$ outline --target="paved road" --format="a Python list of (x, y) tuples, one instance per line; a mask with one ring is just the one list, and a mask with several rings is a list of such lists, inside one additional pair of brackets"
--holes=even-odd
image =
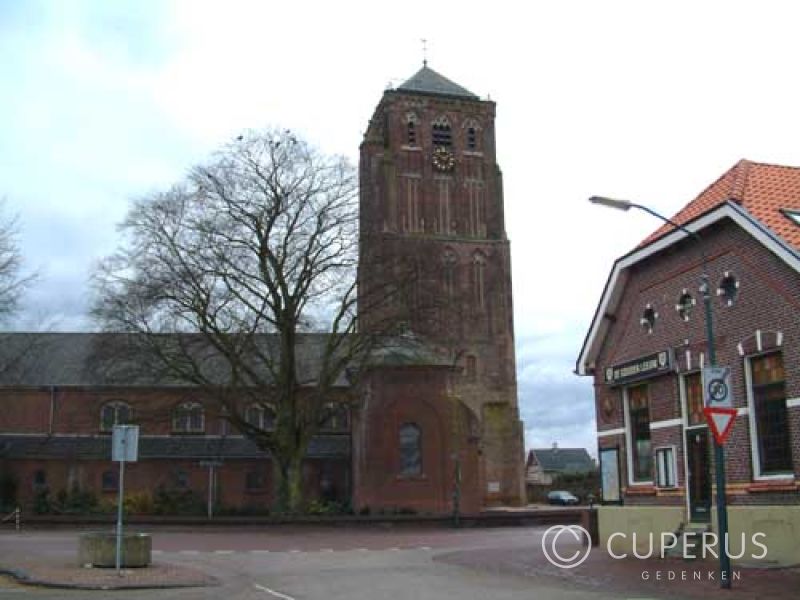
[[(423, 529), (273, 527), (269, 528), (203, 529), (198, 530), (162, 529), (154, 532), (154, 561), (196, 568), (220, 580), (218, 587), (113, 592), (113, 599), (182, 600), (186, 599), (265, 600), (526, 600), (617, 600), (623, 598), (716, 598), (714, 585), (671, 590), (663, 584), (647, 585), (635, 582), (642, 565), (607, 564), (600, 553), (573, 574), (544, 565), (539, 546), (544, 527), (463, 530)], [(67, 564), (73, 562), (78, 531), (29, 531), (21, 534), (0, 531), (0, 563), (5, 555)], [(45, 589), (22, 587), (5, 578), (0, 578), (0, 599), (108, 598), (112, 593)], [(768, 590), (770, 597), (793, 598), (798, 583), (787, 585), (786, 580), (751, 582), (751, 591)], [(764, 597), (743, 592), (740, 587), (738, 598)]]

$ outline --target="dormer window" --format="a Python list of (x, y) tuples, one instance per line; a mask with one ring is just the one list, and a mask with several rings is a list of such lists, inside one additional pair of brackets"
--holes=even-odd
[(436, 146), (450, 147), (452, 144), (452, 135), (450, 123), (445, 117), (439, 117), (432, 123), (432, 137), (433, 145)]

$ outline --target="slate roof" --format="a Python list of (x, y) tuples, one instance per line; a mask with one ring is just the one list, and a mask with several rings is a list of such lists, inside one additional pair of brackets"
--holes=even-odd
[[(545, 472), (572, 473), (586, 473), (594, 470), (595, 466), (594, 462), (588, 453), (585, 448), (552, 448), (548, 449), (532, 449), (531, 451), (534, 455), (535, 462), (537, 462)], [(529, 460), (529, 467), (533, 461)]]
[[(737, 203), (760, 222), (794, 248), (800, 250), (800, 226), (781, 210), (800, 211), (800, 168), (794, 167), (754, 162), (742, 159), (676, 214), (671, 219), (679, 224), (684, 224), (728, 201)], [(642, 245), (648, 244), (673, 230), (672, 225), (664, 224), (643, 241)]]
[[(91, 333), (0, 333), (0, 386), (46, 387), (51, 386), (67, 386), (186, 387), (194, 384), (165, 374), (158, 360), (131, 334)], [(372, 366), (407, 366), (416, 365), (449, 366), (453, 363), (448, 357), (440, 354), (412, 336), (402, 336), (385, 340), (372, 353), (368, 362)], [(179, 347), (196, 358), (208, 380), (224, 385), (227, 381), (227, 361), (209, 347), (203, 336), (196, 334), (157, 335), (158, 342), (170, 347)], [(328, 337), (324, 334), (303, 334), (298, 337), (296, 349), (299, 379), (303, 384), (314, 385)], [(276, 336), (264, 335), (255, 340), (260, 350), (268, 353), (277, 340)], [(335, 384), (344, 388), (350, 384), (343, 372)]]
[[(190, 436), (150, 437), (142, 436), (139, 441), (139, 459), (246, 459), (267, 457), (268, 453), (259, 450), (250, 439), (239, 436), (222, 437)], [(0, 458), (19, 459), (54, 459), (111, 460), (111, 439), (110, 435), (84, 436), (60, 436), (0, 434)], [(344, 458), (350, 455), (350, 435), (329, 435), (319, 434), (311, 440), (307, 454), (308, 458)]]
[(401, 91), (461, 97), (478, 100), (480, 98), (473, 93), (443, 76), (430, 68), (425, 64), (419, 71), (397, 88)]

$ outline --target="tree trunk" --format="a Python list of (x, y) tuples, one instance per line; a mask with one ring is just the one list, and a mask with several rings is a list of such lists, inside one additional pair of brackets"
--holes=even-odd
[(285, 461), (278, 462), (277, 474), (278, 478), (277, 485), (277, 497), (276, 508), (278, 512), (282, 513), (297, 514), (301, 512), (303, 507), (302, 468), (302, 454), (298, 457), (292, 457)]

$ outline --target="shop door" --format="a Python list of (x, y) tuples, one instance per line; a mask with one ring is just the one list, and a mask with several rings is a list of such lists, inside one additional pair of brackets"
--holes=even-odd
[(688, 475), (688, 484), (690, 519), (693, 521), (710, 522), (711, 491), (708, 431), (706, 427), (686, 430), (687, 441)]

